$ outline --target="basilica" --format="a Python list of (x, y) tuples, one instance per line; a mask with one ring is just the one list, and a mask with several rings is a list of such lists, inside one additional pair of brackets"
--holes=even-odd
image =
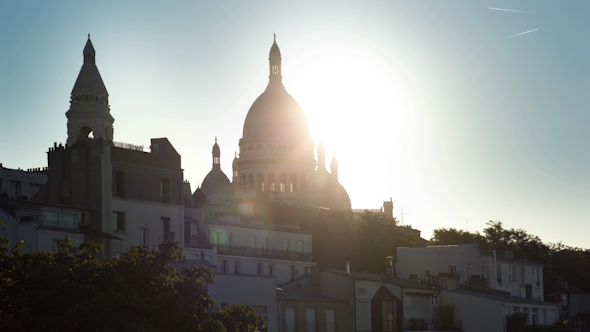
[(317, 162), (314, 155), (314, 143), (311, 139), (309, 127), (305, 114), (298, 103), (287, 91), (282, 81), (281, 60), (281, 53), (275, 38), (269, 56), (269, 82), (264, 92), (254, 101), (245, 118), (242, 135), (239, 141), (239, 152), (233, 160), (232, 181), (220, 169), (220, 148), (216, 141), (212, 150), (213, 167), (193, 196), (202, 200), (204, 195), (216, 212), (228, 211), (238, 204), (243, 211), (254, 214), (258, 206), (265, 201), (351, 211), (351, 204), (349, 195), (338, 180), (338, 164), (335, 157), (330, 161), (330, 171), (326, 168), (325, 149), (322, 143), (317, 147)]

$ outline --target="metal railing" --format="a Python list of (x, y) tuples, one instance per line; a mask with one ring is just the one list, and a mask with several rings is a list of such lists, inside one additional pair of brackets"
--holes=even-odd
[[(320, 331), (333, 332), (337, 332), (337, 324), (334, 322), (308, 322), (304, 320), (298, 320), (294, 321), (284, 321), (285, 327), (285, 332), (313, 332)], [(297, 328), (299, 325), (299, 331)]]
[(442, 326), (440, 321), (438, 319), (416, 318), (408, 318), (403, 320), (403, 331), (430, 331), (434, 330), (457, 331), (462, 331), (462, 320), (454, 320), (450, 326)]
[(261, 248), (255, 248), (243, 246), (219, 245), (218, 244), (217, 249), (218, 254), (242, 256), (254, 257), (267, 258), (282, 259), (304, 261), (313, 261), (312, 253), (290, 251), (288, 250), (281, 250)]

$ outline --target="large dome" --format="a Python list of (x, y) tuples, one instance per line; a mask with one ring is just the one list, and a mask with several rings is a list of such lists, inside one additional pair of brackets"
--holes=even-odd
[(280, 82), (271, 82), (266, 89), (256, 100), (251, 107), (246, 117), (243, 129), (243, 139), (253, 139), (264, 138), (294, 140), (309, 139), (310, 135), (308, 123), (304, 113), (295, 99), (288, 93)]

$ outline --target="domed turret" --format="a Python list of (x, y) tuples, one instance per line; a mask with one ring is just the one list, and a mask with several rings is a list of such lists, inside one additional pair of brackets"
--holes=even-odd
[(213, 207), (214, 211), (226, 211), (235, 205), (235, 197), (233, 188), (228, 178), (220, 168), (220, 149), (216, 139), (212, 150), (213, 158), (213, 165), (212, 169), (205, 178), (200, 188)]
[(331, 172), (332, 176), (337, 180), (338, 180), (338, 163), (334, 154), (330, 164)]
[(324, 142), (320, 142), (320, 143), (318, 146), (317, 152), (318, 162), (317, 171), (328, 171), (326, 170), (325, 155), (326, 153), (324, 144), (322, 143)]
[(220, 167), (220, 149), (218, 144), (217, 143), (217, 137), (215, 137), (215, 143), (212, 149), (213, 163), (213, 167)]
[(92, 138), (96, 139), (100, 138), (111, 142), (113, 138), (113, 129), (112, 125), (114, 120), (110, 113), (110, 108), (108, 104), (108, 93), (97, 67), (95, 59), (96, 53), (88, 34), (88, 39), (83, 51), (83, 64), (71, 93), (70, 102), (70, 109), (65, 113), (68, 120), (68, 136), (67, 143), (70, 144), (80, 143), (89, 138), (92, 133)]

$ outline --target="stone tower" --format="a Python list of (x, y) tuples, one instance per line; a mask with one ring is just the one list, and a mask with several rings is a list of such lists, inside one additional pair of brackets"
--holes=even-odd
[(68, 132), (67, 145), (71, 145), (85, 141), (91, 138), (109, 141), (113, 141), (113, 125), (114, 119), (110, 113), (110, 107), (108, 103), (108, 93), (102, 79), (95, 62), (95, 50), (88, 34), (88, 40), (83, 51), (83, 64), (75, 84), (71, 93), (70, 108), (66, 113)]

